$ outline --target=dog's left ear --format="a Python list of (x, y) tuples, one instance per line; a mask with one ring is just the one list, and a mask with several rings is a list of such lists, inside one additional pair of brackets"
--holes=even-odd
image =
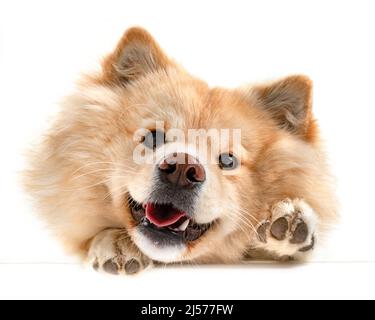
[(253, 87), (250, 93), (251, 100), (261, 108), (267, 111), (276, 122), (279, 127), (288, 131), (294, 134), (305, 136), (312, 134), (312, 126), (314, 126), (314, 122), (312, 118), (312, 82), (308, 77), (300, 75), (290, 76), (267, 85)]
[(122, 37), (114, 50), (103, 62), (102, 66), (104, 81), (111, 83), (118, 83), (125, 84), (137, 79), (150, 73), (163, 69), (165, 69), (172, 64), (171, 60), (167, 57), (152, 36), (146, 30), (139, 27), (134, 27), (127, 30)]

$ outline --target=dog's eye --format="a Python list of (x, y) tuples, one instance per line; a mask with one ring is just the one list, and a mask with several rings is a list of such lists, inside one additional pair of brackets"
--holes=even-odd
[(220, 155), (219, 160), (219, 165), (222, 170), (232, 170), (238, 167), (238, 160), (233, 154), (229, 153), (224, 153)]
[(155, 130), (151, 131), (144, 137), (143, 144), (147, 147), (151, 149), (155, 149), (164, 144), (165, 142), (165, 135), (163, 131), (158, 130)]

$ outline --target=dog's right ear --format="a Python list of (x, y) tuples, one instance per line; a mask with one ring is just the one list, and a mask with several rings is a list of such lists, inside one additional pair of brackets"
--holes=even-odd
[(127, 83), (152, 72), (167, 68), (172, 63), (149, 33), (145, 30), (139, 27), (135, 27), (127, 30), (119, 42), (115, 50), (104, 60), (102, 65), (103, 73), (103, 80), (108, 83)]

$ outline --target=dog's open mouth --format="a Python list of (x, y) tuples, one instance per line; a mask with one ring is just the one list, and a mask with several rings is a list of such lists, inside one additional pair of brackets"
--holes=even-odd
[(212, 223), (204, 224), (198, 224), (186, 213), (176, 208), (171, 204), (146, 203), (142, 204), (137, 202), (129, 196), (129, 207), (133, 217), (143, 233), (144, 233), (153, 240), (159, 242), (191, 242), (200, 238), (212, 225)]

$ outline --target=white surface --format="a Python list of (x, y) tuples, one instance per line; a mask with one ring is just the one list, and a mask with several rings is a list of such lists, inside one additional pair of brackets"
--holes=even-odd
[[(1, 196), (0, 237), (0, 297), (112, 297), (132, 297), (165, 298), (169, 297), (202, 298), (226, 297), (231, 298), (274, 297), (280, 293), (269, 288), (274, 282), (287, 298), (297, 294), (314, 297), (374, 296), (374, 264), (353, 262), (375, 260), (374, 239), (375, 211), (373, 207), (375, 172), (374, 129), (375, 103), (374, 95), (375, 51), (374, 32), (375, 26), (373, 1), (213, 1), (61, 1), (0, 1), (0, 191)], [(334, 172), (338, 179), (338, 188), (342, 209), (342, 220), (323, 249), (319, 251), (314, 261), (321, 262), (297, 268), (263, 267), (214, 267), (158, 270), (130, 279), (112, 279), (82, 272), (75, 265), (7, 265), (7, 263), (58, 263), (71, 261), (31, 213), (31, 209), (17, 182), (18, 172), (24, 165), (23, 153), (48, 125), (50, 117), (54, 115), (60, 98), (70, 91), (79, 72), (95, 68), (100, 57), (112, 49), (124, 30), (132, 25), (142, 25), (152, 33), (169, 55), (182, 62), (188, 70), (215, 85), (230, 86), (282, 76), (293, 73), (306, 73), (315, 82), (314, 101), (315, 113), (321, 124)], [(175, 283), (182, 278), (186, 286), (183, 293), (173, 294), (165, 283)], [(210, 284), (197, 290), (193, 283), (199, 280)]]
[(136, 276), (124, 278), (106, 275), (99, 275), (93, 271), (84, 270), (76, 265), (0, 265), (0, 280), (1, 284), (0, 299), (104, 299), (166, 299), (170, 300), (177, 299), (189, 300), (194, 299), (374, 299), (375, 280), (373, 276), (375, 263), (311, 263), (303, 266), (280, 266), (256, 264), (238, 267), (191, 267), (160, 269), (154, 269)]

